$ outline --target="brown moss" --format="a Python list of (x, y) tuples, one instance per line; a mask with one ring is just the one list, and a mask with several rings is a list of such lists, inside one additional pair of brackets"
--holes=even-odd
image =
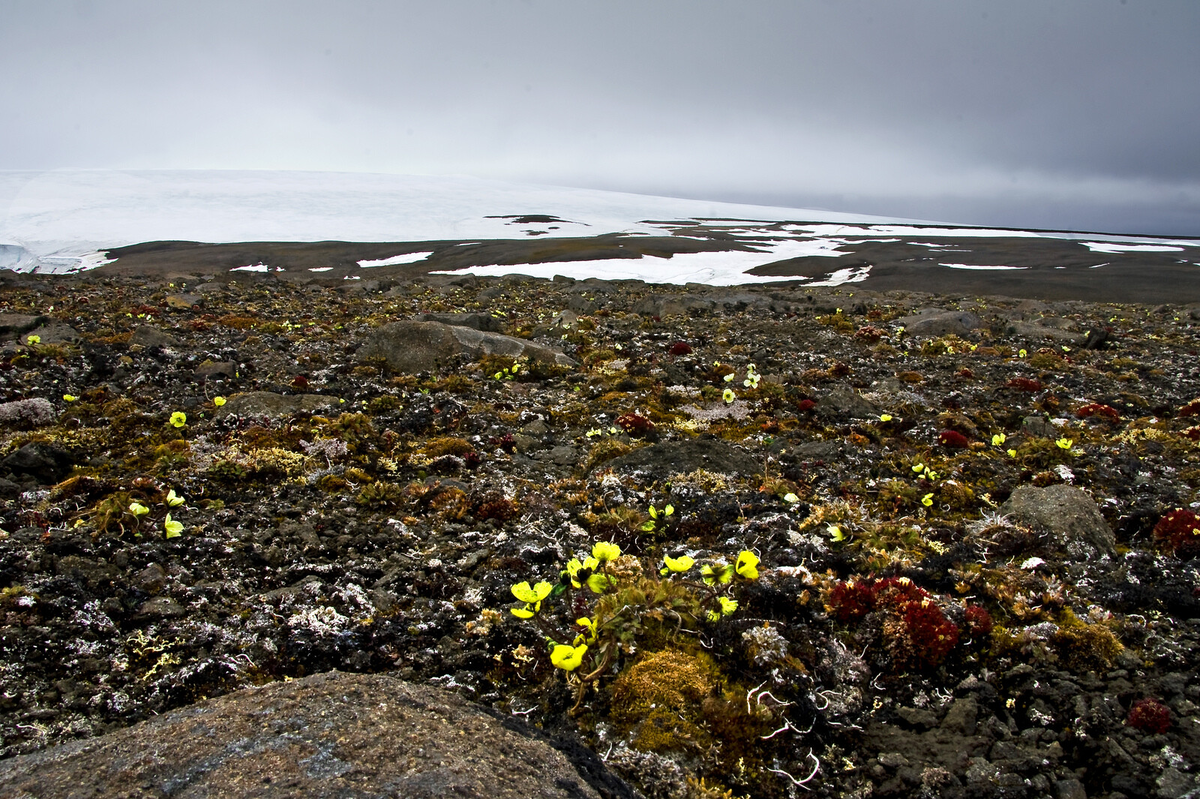
[(454, 437), (436, 437), (426, 442), (424, 449), (426, 455), (431, 458), (437, 458), (447, 455), (462, 456), (474, 450), (473, 445), (465, 439)]

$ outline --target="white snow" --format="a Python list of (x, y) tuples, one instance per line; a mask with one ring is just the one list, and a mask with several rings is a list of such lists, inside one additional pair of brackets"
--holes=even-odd
[(424, 259), (431, 255), (432, 251), (421, 252), (402, 254), (379, 260), (359, 260), (357, 263), (359, 267), (366, 268), (379, 267), (393, 265), (410, 264)]
[[(1047, 238), (1077, 241), (1096, 252), (1173, 252), (1200, 242), (1137, 237), (924, 225), (913, 220), (811, 210), (713, 202), (462, 178), (345, 173), (247, 171), (61, 171), (45, 172), (0, 172), (0, 268), (56, 273), (74, 272), (106, 263), (103, 251), (138, 243), (171, 240), (215, 243), (269, 241), (425, 242), (527, 238), (534, 232), (545, 238), (620, 233), (635, 235), (668, 235), (692, 222), (753, 240), (762, 252), (683, 253), (671, 258), (614, 259), (525, 266), (482, 266), (464, 270), (477, 274), (520, 274), (644, 279), (649, 282), (731, 284), (798, 279), (747, 275), (753, 267), (789, 258), (815, 256), (837, 258), (862, 242), (896, 241), (897, 237), (944, 238)], [(377, 261), (361, 261), (360, 268), (417, 262), (431, 253), (424, 250)], [(864, 269), (833, 269), (819, 285), (864, 279)], [(515, 216), (555, 216), (556, 222), (520, 222)], [(238, 270), (267, 271), (266, 265), (248, 265)], [(921, 242), (939, 253), (947, 246)]]
[(1019, 270), (1026, 269), (1029, 267), (1022, 267), (999, 265), (976, 265), (945, 263), (939, 263), (939, 266), (957, 269), (986, 271), (989, 270), (999, 271), (1008, 270)]
[(261, 263), (231, 268), (230, 271), (241, 271), (250, 272), (265, 273), (269, 271), (269, 266), (260, 262)]
[[(482, 276), (516, 274), (548, 278), (558, 275), (580, 279), (599, 276), (611, 279), (640, 279), (648, 282), (677, 284), (696, 283), (718, 286), (734, 285), (749, 282), (773, 282), (805, 279), (797, 276), (764, 276), (746, 275), (747, 270), (762, 265), (799, 257), (837, 257), (850, 253), (837, 249), (844, 243), (839, 240), (816, 239), (812, 240), (792, 240), (761, 246), (762, 252), (747, 252), (739, 251), (680, 253), (669, 258), (649, 257), (555, 262), (540, 264), (477, 266), (436, 273), (443, 274), (472, 274)], [(820, 283), (811, 285), (837, 285), (845, 279), (835, 283)]]
[(1109, 254), (1114, 254), (1132, 252), (1183, 252), (1185, 247), (1181, 246), (1159, 244), (1123, 244), (1107, 242), (1090, 242), (1080, 242), (1091, 251)]

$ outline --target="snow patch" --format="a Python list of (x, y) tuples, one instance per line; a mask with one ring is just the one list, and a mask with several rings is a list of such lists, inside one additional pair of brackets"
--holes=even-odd
[(939, 266), (956, 269), (983, 271), (990, 271), (1021, 270), (1029, 268), (1027, 267), (1022, 267), (999, 265), (976, 265), (945, 263), (939, 263)]
[(1112, 254), (1132, 252), (1184, 252), (1184, 246), (1157, 244), (1124, 244), (1109, 242), (1080, 242), (1086, 247), (1093, 252)]
[(433, 254), (431, 250), (426, 252), (421, 252), (402, 254), (383, 259), (375, 260), (359, 260), (357, 263), (359, 267), (368, 268), (415, 263), (424, 259)]

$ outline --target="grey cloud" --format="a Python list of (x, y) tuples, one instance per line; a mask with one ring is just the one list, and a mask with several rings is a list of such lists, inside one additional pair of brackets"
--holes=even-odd
[[(911, 216), (902, 206), (950, 212), (969, 207), (988, 224), (988, 206), (1036, 209), (1042, 227), (1111, 224), (1131, 186), (1139, 197), (1126, 206), (1148, 232), (1200, 233), (1196, 196), (1200, 186), (1200, 111), (1193, 99), (1200, 62), (1200, 5), (1190, 0), (1004, 0), (912, 0), (906, 3), (682, 0), (585, 2), (265, 2), (158, 3), (123, 0), (67, 5), (15, 1), (0, 7), (0, 103), (11, 123), (0, 132), (0, 168), (109, 167), (257, 167), (453, 173), (726, 199), (887, 203), (890, 213)], [(1097, 184), (1114, 196), (1095, 197)]]

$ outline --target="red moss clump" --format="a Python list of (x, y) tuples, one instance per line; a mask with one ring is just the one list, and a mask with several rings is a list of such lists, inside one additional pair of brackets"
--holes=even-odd
[(886, 331), (874, 326), (869, 325), (861, 327), (855, 332), (854, 337), (869, 343), (874, 343), (879, 341), (886, 335)]
[(947, 429), (942, 431), (938, 436), (938, 440), (941, 445), (949, 449), (965, 449), (969, 447), (969, 440), (962, 434), (954, 430)]
[(875, 597), (870, 585), (859, 581), (846, 581), (835, 584), (830, 593), (829, 602), (829, 608), (837, 620), (843, 623), (847, 623), (859, 621), (874, 609)]
[(1042, 385), (1038, 380), (1024, 377), (1016, 377), (1011, 379), (1005, 384), (1007, 387), (1031, 393), (1035, 393), (1042, 390)]
[(629, 435), (634, 437), (646, 435), (655, 428), (654, 423), (645, 417), (637, 413), (629, 412), (617, 418), (616, 424)]
[(959, 628), (952, 622), (948, 620), (937, 605), (930, 599), (926, 598), (918, 601), (909, 601), (904, 604), (903, 615), (907, 643), (911, 643), (913, 659), (920, 665), (933, 667), (941, 663), (958, 642), (960, 634)]
[(676, 341), (670, 345), (668, 352), (672, 356), (677, 357), (687, 355), (692, 353), (693, 349), (687, 342), (681, 341)]
[(1200, 556), (1200, 518), (1190, 510), (1177, 509), (1161, 517), (1154, 529), (1154, 535), (1162, 549), (1183, 559), (1188, 559)]
[(797, 409), (801, 412), (807, 412), (812, 411), (816, 404), (815, 400), (809, 399), (803, 399), (796, 403)]
[(1195, 399), (1182, 406), (1178, 413), (1179, 418), (1200, 415), (1200, 399)]
[(993, 620), (990, 614), (985, 608), (975, 605), (970, 605), (965, 608), (964, 617), (967, 629), (972, 636), (987, 636), (992, 632), (993, 626)]
[(1200, 441), (1200, 426), (1191, 426), (1182, 431), (1182, 435), (1193, 441)]
[(1126, 720), (1127, 725), (1151, 734), (1163, 734), (1171, 727), (1171, 712), (1167, 707), (1157, 700), (1150, 698), (1144, 698), (1133, 703)]
[(963, 379), (971, 380), (975, 379), (975, 374), (968, 367), (964, 367), (957, 372), (957, 376)]
[(1076, 412), (1077, 418), (1086, 418), (1094, 416), (1100, 416), (1113, 421), (1120, 421), (1119, 413), (1112, 407), (1104, 404), (1094, 403), (1089, 403), (1079, 408)]

